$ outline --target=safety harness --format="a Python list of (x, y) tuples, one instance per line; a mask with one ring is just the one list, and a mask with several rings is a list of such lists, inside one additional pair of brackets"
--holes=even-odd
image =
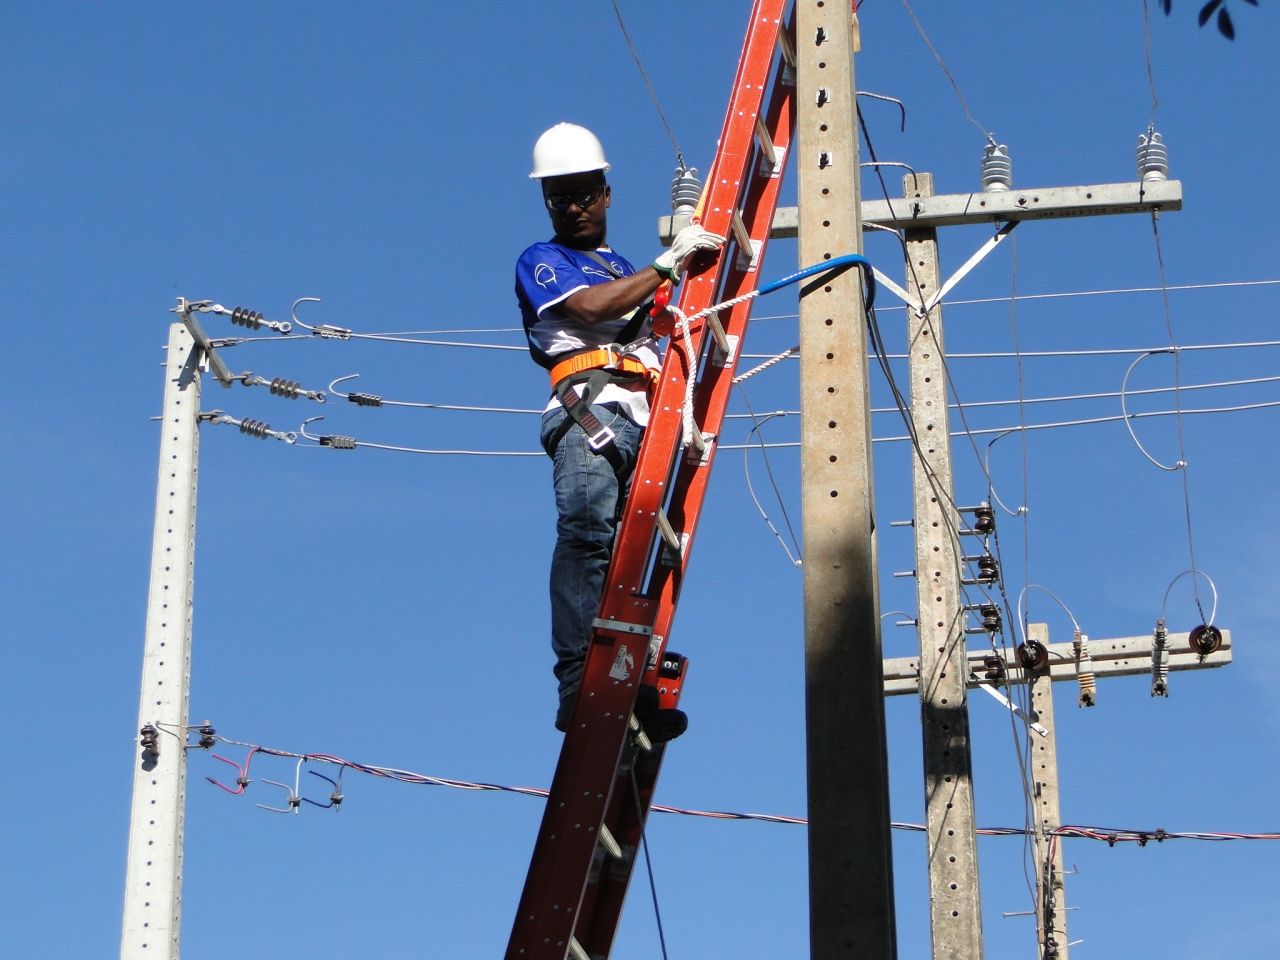
[[(582, 428), (591, 449), (604, 457), (617, 471), (623, 468), (622, 458), (614, 442), (615, 432), (600, 422), (591, 410), (591, 405), (606, 385), (612, 382), (636, 382), (642, 379), (652, 382), (656, 374), (641, 361), (624, 352), (624, 345), (635, 341), (647, 319), (650, 304), (646, 302), (636, 310), (618, 336), (619, 342), (583, 351), (549, 364), (551, 388), (568, 414), (547, 446), (552, 450), (575, 422)], [(624, 275), (593, 251), (581, 251), (599, 264), (616, 279)]]

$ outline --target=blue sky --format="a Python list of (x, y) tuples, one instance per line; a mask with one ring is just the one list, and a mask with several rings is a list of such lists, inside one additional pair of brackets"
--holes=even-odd
[[(535, 9), (497, 3), (8, 5), (0, 17), (5, 221), (3, 295), (11, 317), (4, 395), (7, 633), (4, 939), (16, 957), (114, 956), (119, 935), (155, 480), (162, 351), (175, 297), (207, 298), (285, 319), (294, 298), (313, 295), (300, 319), (368, 332), (433, 331), (426, 339), (520, 346), (510, 269), (521, 248), (549, 231), (528, 167), (531, 142), (550, 123), (572, 119), (598, 131), (614, 164), (610, 241), (637, 263), (656, 255), (674, 154), (608, 4), (547, 1)], [(191, 716), (235, 740), (470, 781), (545, 787), (557, 757), (544, 578), (554, 528), (547, 462), (539, 457), (445, 457), (252, 441), (226, 425), (202, 428)], [(1170, 294), (1136, 293), (1031, 299), (1031, 295), (1160, 287), (1161, 272), (1150, 218), (1129, 215), (1027, 224), (954, 290), (944, 314), (957, 395), (967, 404), (1019, 397), (1019, 364), (962, 353), (1094, 350), (1093, 356), (1022, 359), (1026, 398), (1118, 391), (1135, 348), (1264, 342), (1276, 338), (1275, 11), (1236, 4), (1237, 41), (1195, 27), (1193, 3), (1150, 21), (1155, 113), (1186, 201), (1158, 225)], [(190, 755), (183, 941), (185, 956), (495, 957), (504, 948), (542, 809), (536, 798), (395, 783), (347, 771), (342, 812), (268, 813), (283, 792), (259, 781), (235, 798), (204, 783), (231, 770), (198, 750)], [(1152, 700), (1145, 678), (1105, 681), (1095, 710), (1075, 710), (1073, 688), (1057, 690), (1064, 821), (1178, 831), (1257, 832), (1277, 829), (1274, 611), (1276, 408), (1183, 418), (1196, 563), (1218, 586), (1217, 622), (1233, 631), (1233, 665), (1173, 676), (1170, 700)], [(897, 2), (864, 3), (857, 86), (907, 102), (906, 132), (889, 104), (864, 107), (878, 156), (933, 173), (938, 193), (975, 190), (985, 130), (1010, 146), (1017, 187), (1133, 181), (1135, 142), (1153, 117), (1140, 4), (914, 4), (975, 122)], [(753, 505), (740, 450), (721, 453), (671, 643), (693, 661), (684, 695), (691, 731), (669, 751), (657, 798), (676, 807), (804, 815), (801, 578)], [(1045, 585), (1095, 639), (1147, 634), (1165, 606), (1172, 631), (1195, 626), (1185, 505), (1181, 475), (1153, 467), (1118, 423), (1030, 432), (1006, 438), (990, 452), (996, 490), (1027, 519), (1000, 517), (1007, 591)], [(1178, 841), (1139, 847), (1067, 840), (1069, 923), (1075, 957), (1256, 957), (1280, 947), (1274, 843)], [(655, 814), (648, 832), (670, 956), (802, 957), (808, 951), (804, 828)], [(223, 352), (229, 368), (325, 389), (335, 377), (393, 400), (534, 410), (545, 401), (542, 373), (519, 350), (306, 339), (248, 343)], [(623, 2), (621, 8), (689, 162), (709, 164), (746, 18), (746, 3)], [(321, 431), (410, 448), (535, 452), (536, 416), (293, 402), (207, 381), (203, 406), (289, 430), (319, 414)], [(987, 957), (1032, 955), (1031, 906), (1020, 839), (982, 838), (978, 847)], [(910, 450), (901, 442), (875, 446), (882, 610), (914, 608), (910, 531)], [(1009, 719), (980, 694), (970, 702), (979, 824), (1018, 827), (1025, 812)], [(928, 956), (927, 877), (922, 837), (899, 831), (893, 841), (900, 956)], [(887, 703), (893, 818), (923, 820), (918, 705), (903, 697)], [(1185, 352), (1184, 386), (1280, 375), (1275, 346)], [(751, 482), (775, 525), (799, 524), (798, 456), (785, 446), (770, 451), (775, 498), (758, 451), (748, 458)], [(745, 351), (761, 358), (797, 343), (794, 295), (761, 300)], [(637, 882), (617, 938), (616, 960), (659, 956), (653, 906)], [(1280, 401), (1275, 381), (1183, 392), (1184, 409)], [(747, 385), (755, 411), (797, 410), (795, 362)], [(984, 499), (981, 437), (954, 440), (957, 502)], [(1116, 415), (1116, 397), (1027, 405), (1028, 423)], [(1178, 458), (1175, 420), (1155, 417), (1134, 425), (1145, 448), (1165, 464)], [(991, 231), (967, 226), (941, 236), (944, 273), (961, 265)], [(1030, 591), (1027, 610), (1068, 641), (1071, 621), (1044, 592)], [(1172, 386), (1173, 361), (1157, 355), (1134, 371), (1134, 389)], [(1017, 405), (966, 408), (973, 429), (1016, 425)], [(865, 251), (884, 273), (901, 280), (901, 250), (881, 235)], [(884, 297), (879, 317), (892, 351), (903, 349), (903, 313)], [(794, 242), (771, 244), (763, 279), (797, 267)], [(886, 619), (885, 656), (912, 654), (915, 635)], [(257, 758), (253, 777), (291, 781), (291, 761)], [(798, 438), (793, 415), (762, 428), (771, 444)], [(1134, 409), (1170, 409), (1167, 393), (1134, 397)], [(901, 436), (900, 417), (881, 413), (875, 436)], [(245, 333), (209, 316), (213, 336)], [(889, 405), (878, 375), (872, 402)]]

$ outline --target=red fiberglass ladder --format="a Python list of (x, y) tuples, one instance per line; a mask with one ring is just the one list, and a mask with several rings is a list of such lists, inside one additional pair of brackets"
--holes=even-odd
[[(678, 702), (685, 658), (667, 652), (666, 645), (731, 388), (739, 345), (746, 330), (751, 305), (745, 301), (689, 325), (695, 363), (691, 368), (678, 333), (669, 346), (618, 534), (571, 724), (565, 738), (506, 954), (508, 960), (601, 960), (609, 954), (662, 760), (664, 744), (650, 744), (632, 714), (641, 682), (659, 687), (663, 708)], [(685, 317), (753, 290), (763, 258), (794, 125), (794, 42), (786, 16), (791, 0), (755, 0), (718, 147), (698, 211), (704, 228), (730, 238), (714, 266), (685, 279), (678, 302)], [(693, 378), (693, 443), (684, 442), (684, 409), (688, 379)]]

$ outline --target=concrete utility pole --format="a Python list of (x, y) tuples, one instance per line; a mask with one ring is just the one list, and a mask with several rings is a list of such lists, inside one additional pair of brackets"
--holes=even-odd
[[(920, 654), (920, 687), (931, 914), (932, 955), (935, 960), (981, 960), (983, 951), (968, 713), (965, 682), (966, 620), (959, 591), (963, 552), (958, 532), (962, 523), (952, 503), (952, 472), (948, 418), (948, 388), (940, 303), (924, 310), (941, 286), (936, 227), (906, 229), (906, 275), (904, 286), (917, 299), (917, 308), (907, 310), (912, 420), (920, 445), (913, 463), (918, 635)], [(904, 177), (905, 193), (909, 201), (933, 196), (931, 174)]]
[(185, 749), (189, 698), (197, 463), (202, 352), (183, 323), (173, 323), (170, 329), (165, 366), (165, 383), (151, 567), (138, 720), (141, 742), (134, 775), (120, 960), (136, 960), (141, 957), (177, 960), (179, 953), (186, 766)]
[[(1028, 668), (1026, 672), (1032, 717), (1047, 731), (1042, 737), (1029, 737), (1033, 772), (1034, 831), (1037, 872), (1036, 912), (1038, 939), (1045, 960), (1068, 960), (1067, 924), (1061, 843), (1053, 833), (1061, 825), (1055, 720), (1051, 678), (1047, 661), (1043, 666)], [(1048, 650), (1048, 627), (1044, 624), (1028, 624), (1028, 639)]]
[[(890, 960), (896, 956), (887, 760), (882, 683), (872, 491), (870, 409), (861, 275), (852, 270), (803, 288), (800, 304), (804, 584), (808, 771), (811, 956), (817, 960)], [(853, 63), (855, 24), (849, 3), (796, 0), (798, 192), (800, 214), (799, 259), (803, 266), (861, 250), (859, 155), (853, 127), (856, 113)]]
[(225, 388), (233, 379), (191, 311), (199, 306), (181, 298), (175, 311), (182, 320), (170, 326), (167, 351), (154, 528), (138, 720), (140, 743), (134, 775), (120, 955), (122, 960), (145, 958), (179, 960), (186, 768), (194, 580), (195, 526), (202, 368), (208, 366)]

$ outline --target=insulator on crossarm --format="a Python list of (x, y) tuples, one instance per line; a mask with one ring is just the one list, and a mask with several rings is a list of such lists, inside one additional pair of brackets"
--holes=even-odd
[(1018, 645), (1016, 652), (1020, 663), (1026, 670), (1042, 670), (1047, 666), (1049, 654), (1045, 645), (1036, 640), (1032, 639)]
[(1088, 638), (1078, 630), (1074, 633), (1073, 644), (1079, 686), (1078, 707), (1092, 707), (1096, 705), (1096, 679), (1088, 646)]
[(241, 433), (250, 436), (262, 439), (272, 436), (275, 433), (267, 422), (247, 418), (241, 420), (238, 426)]
[(989, 137), (984, 152), (981, 168), (982, 190), (989, 192), (1008, 191), (1012, 186), (1012, 161), (1006, 145), (996, 143), (993, 137)]
[(158, 730), (153, 724), (146, 724), (140, 730), (140, 744), (144, 753), (153, 754), (158, 754)]
[(1002, 618), (1000, 610), (997, 604), (991, 603), (980, 605), (979, 612), (982, 617), (982, 625), (983, 629), (990, 633), (997, 633), (1001, 631), (1002, 627)]
[(1168, 180), (1168, 154), (1161, 134), (1155, 131), (1153, 127), (1149, 127), (1147, 133), (1139, 136), (1137, 150), (1137, 166), (1141, 182), (1162, 181)]
[(1152, 684), (1151, 697), (1169, 697), (1168, 681), (1168, 636), (1164, 619), (1158, 619), (1153, 637), (1152, 657)]
[(201, 735), (198, 744), (201, 748), (208, 750), (214, 746), (216, 742), (216, 729), (212, 726), (207, 724), (198, 728), (197, 732)]
[(671, 195), (672, 209), (674, 214), (692, 214), (700, 199), (703, 187), (696, 168), (689, 168), (678, 166), (672, 180)]
[(1189, 635), (1189, 644), (1201, 663), (1210, 655), (1221, 648), (1223, 638), (1220, 630), (1216, 627), (1209, 625), (1203, 624), (1194, 628)]
[(994, 532), (996, 528), (995, 514), (993, 508), (985, 503), (974, 509), (974, 521), (973, 528), (977, 533), (985, 536)]
[(671, 187), (671, 198), (673, 218), (672, 223), (672, 233), (677, 232), (689, 224), (701, 197), (703, 186), (698, 176), (698, 171), (694, 168), (686, 168), (682, 164), (676, 168)]
[(988, 554), (978, 559), (977, 563), (978, 567), (978, 573), (977, 578), (980, 583), (994, 583), (999, 581), (1000, 577), (999, 566), (997, 560), (992, 556)]
[(262, 313), (237, 306), (231, 311), (230, 318), (233, 324), (244, 326), (253, 329), (260, 329), (263, 324), (264, 317)]
[(985, 674), (985, 678), (997, 685), (1002, 684), (1006, 678), (1006, 671), (1004, 659), (1000, 656), (996, 654), (983, 656), (983, 663)]
[(272, 379), (269, 384), (269, 390), (272, 395), (286, 397), (290, 399), (297, 399), (302, 388), (299, 382), (277, 377)]

